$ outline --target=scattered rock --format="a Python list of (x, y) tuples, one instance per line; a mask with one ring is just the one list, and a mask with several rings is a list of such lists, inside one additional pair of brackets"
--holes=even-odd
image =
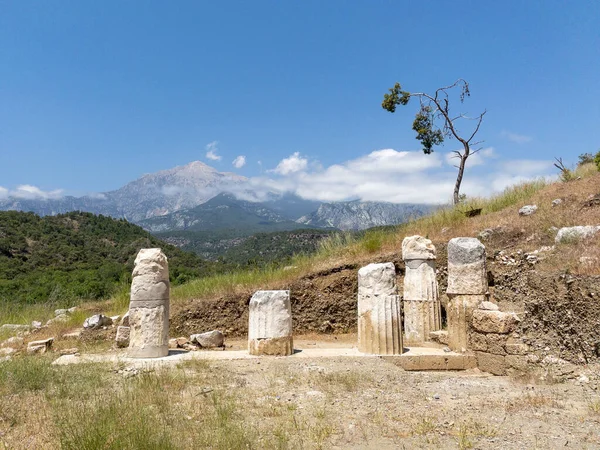
[(78, 348), (67, 348), (69, 349), (64, 349), (59, 351), (59, 353), (61, 356), (68, 355), (75, 355), (79, 354), (79, 352)]
[(34, 329), (38, 329), (42, 328), (42, 322), (38, 321), (32, 321), (31, 326)]
[(55, 323), (65, 323), (69, 321), (70, 320), (69, 315), (65, 313), (66, 314), (61, 314), (51, 319), (46, 322), (46, 326), (49, 326)]
[(2, 324), (4, 325), (0, 326), (0, 331), (11, 332), (15, 332), (15, 333), (27, 331), (30, 329), (29, 325), (15, 324)]
[(18, 336), (14, 336), (9, 338), (0, 344), (0, 347), (16, 347), (21, 346), (25, 343), (23, 338)]
[(325, 320), (319, 328), (319, 331), (323, 333), (331, 333), (334, 329), (332, 324), (329, 320)]
[(528, 254), (526, 257), (526, 261), (531, 264), (535, 264), (539, 261), (539, 257), (537, 255), (533, 254)]
[(518, 214), (522, 216), (529, 216), (535, 213), (538, 209), (537, 205), (525, 205), (519, 209)]
[(116, 346), (120, 348), (125, 348), (129, 346), (130, 331), (130, 327), (122, 326), (118, 326), (117, 329), (115, 341), (116, 341)]
[(178, 347), (178, 343), (176, 338), (170, 338), (168, 342), (168, 347), (171, 349), (177, 349)]
[(28, 343), (27, 350), (28, 353), (45, 353), (51, 349), (54, 341), (53, 337), (42, 340), (32, 341)]
[(0, 356), (7, 356), (16, 353), (17, 350), (11, 347), (2, 347), (4, 348), (0, 348)]
[(121, 319), (120, 325), (123, 326), (129, 327), (129, 311), (126, 312)]
[(54, 312), (55, 316), (66, 315), (64, 314), (69, 314), (68, 309), (64, 308), (66, 309), (56, 309)]
[(82, 330), (77, 330), (77, 331), (69, 333), (63, 334), (62, 338), (63, 337), (65, 339), (78, 339), (80, 336), (82, 332)]
[(499, 309), (498, 305), (489, 301), (484, 301), (479, 305), (479, 309), (484, 310), (495, 311), (499, 311)]
[(213, 330), (205, 333), (191, 335), (189, 340), (193, 343), (197, 343), (200, 347), (205, 348), (210, 348), (223, 347), (224, 343), (224, 336), (222, 332), (217, 330)]
[(563, 200), (559, 198), (552, 200), (552, 206), (554, 207), (558, 206), (563, 203)]
[(600, 230), (600, 226), (575, 226), (573, 227), (564, 227), (559, 229), (557, 234), (554, 241), (558, 243), (585, 239), (593, 236)]
[(91, 330), (98, 329), (102, 327), (112, 325), (112, 319), (102, 314), (98, 314), (88, 318), (84, 321), (83, 328)]
[(114, 315), (116, 316), (111, 316), (110, 318), (112, 322), (112, 324), (116, 323), (120, 321), (121, 317), (120, 315)]
[(478, 238), (481, 240), (486, 240), (490, 238), (493, 234), (494, 233), (493, 229), (485, 229), (478, 234)]

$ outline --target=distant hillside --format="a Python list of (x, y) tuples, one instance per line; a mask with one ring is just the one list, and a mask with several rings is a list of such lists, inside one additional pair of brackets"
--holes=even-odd
[(306, 227), (287, 218), (285, 214), (274, 210), (262, 203), (240, 200), (230, 194), (223, 193), (194, 208), (182, 210), (171, 214), (144, 220), (138, 223), (145, 229), (152, 232), (177, 231), (193, 231), (238, 230), (237, 237), (258, 232), (265, 232), (291, 230)]
[(0, 301), (32, 303), (50, 301), (67, 303), (75, 299), (97, 299), (109, 296), (119, 282), (129, 282), (135, 256), (140, 248), (161, 247), (169, 259), (169, 265), (172, 282), (176, 284), (214, 272), (215, 264), (204, 261), (195, 255), (161, 241), (139, 227), (122, 220), (85, 213), (75, 212), (54, 216), (40, 217), (32, 213), (10, 211), (0, 213)]
[(378, 202), (367, 202), (353, 201), (348, 202), (324, 203), (314, 212), (300, 218), (296, 222), (313, 227), (329, 227), (344, 230), (362, 230), (373, 227), (400, 224), (422, 216), (432, 211), (435, 208), (429, 205), (413, 204), (398, 204)]

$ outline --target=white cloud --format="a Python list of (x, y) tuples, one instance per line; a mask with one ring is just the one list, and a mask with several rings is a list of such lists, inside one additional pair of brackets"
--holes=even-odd
[[(448, 155), (437, 153), (426, 155), (419, 151), (398, 151), (391, 149), (375, 151), (355, 159), (323, 168), (306, 160), (296, 153), (280, 162), (276, 169), (269, 171), (272, 176), (253, 177), (235, 193), (249, 200), (263, 200), (271, 193), (281, 193), (292, 192), (304, 198), (329, 202), (357, 199), (365, 201), (386, 201), (396, 203), (418, 203), (441, 204), (450, 202), (456, 178), (456, 169), (448, 165)], [(509, 185), (547, 175), (552, 162), (528, 160), (512, 161), (501, 161), (491, 147), (482, 150), (469, 158), (467, 165), (483, 166), (475, 171), (466, 170), (461, 190), (469, 196), (487, 196), (500, 191)], [(490, 158), (496, 159), (493, 164), (488, 164)]]
[(302, 171), (307, 167), (308, 161), (306, 158), (302, 158), (299, 152), (295, 152), (290, 156), (280, 161), (276, 168), (269, 171), (283, 175), (287, 175)]
[(0, 200), (8, 198), (9, 194), (9, 190), (1, 186), (0, 187)]
[[(19, 185), (16, 189), (12, 190), (4, 190), (8, 192), (7, 196), (18, 199), (31, 200), (42, 200), (57, 199), (62, 197), (64, 191), (60, 189), (49, 191), (44, 191), (39, 188), (35, 186), (29, 185)], [(2, 195), (1, 189), (0, 191), (0, 195)]]
[(218, 146), (218, 141), (213, 141), (206, 145), (206, 158), (211, 159), (209, 160), (217, 161), (221, 160), (221, 156), (217, 154), (218, 149), (217, 144)]
[(239, 155), (241, 156), (237, 156), (232, 162), (233, 166), (238, 169), (243, 167), (246, 163), (246, 157), (243, 155)]
[(533, 139), (531, 136), (523, 135), (515, 133), (508, 131), (504, 131), (500, 134), (506, 138), (510, 141), (519, 144), (524, 144), (532, 141)]

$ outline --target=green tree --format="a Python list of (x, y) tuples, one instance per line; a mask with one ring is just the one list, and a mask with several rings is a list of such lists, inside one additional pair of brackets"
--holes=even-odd
[[(464, 174), (467, 159), (472, 155), (478, 152), (482, 148), (472, 149), (483, 141), (472, 142), (479, 129), (486, 111), (475, 117), (469, 117), (461, 113), (457, 115), (452, 114), (450, 110), (450, 98), (449, 93), (456, 89), (460, 90), (459, 99), (462, 104), (465, 98), (470, 96), (469, 85), (465, 80), (460, 79), (451, 85), (437, 89), (433, 95), (420, 92), (413, 93), (402, 90), (401, 85), (397, 82), (384, 97), (381, 107), (394, 114), (398, 105), (407, 105), (412, 97), (417, 97), (421, 105), (414, 119), (412, 128), (416, 133), (416, 139), (422, 143), (422, 149), (425, 154), (430, 154), (434, 151), (434, 147), (443, 143), (446, 138), (455, 138), (462, 146), (462, 150), (452, 151), (460, 162), (456, 166), (458, 170), (453, 196), (454, 205), (460, 203), (460, 188)], [(461, 119), (474, 121), (470, 134), (460, 134), (456, 126), (456, 122)]]

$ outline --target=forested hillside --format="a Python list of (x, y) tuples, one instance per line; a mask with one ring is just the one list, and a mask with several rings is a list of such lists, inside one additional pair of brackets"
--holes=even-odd
[(129, 283), (135, 257), (140, 248), (161, 247), (169, 259), (171, 281), (175, 284), (215, 272), (215, 263), (206, 262), (196, 255), (182, 250), (157, 239), (141, 228), (124, 220), (117, 220), (101, 215), (97, 216), (90, 213), (73, 212), (55, 216), (40, 217), (32, 213), (8, 211), (0, 213), (0, 301), (31, 303), (49, 301), (66, 303), (78, 299), (98, 299), (110, 296), (120, 282)]

